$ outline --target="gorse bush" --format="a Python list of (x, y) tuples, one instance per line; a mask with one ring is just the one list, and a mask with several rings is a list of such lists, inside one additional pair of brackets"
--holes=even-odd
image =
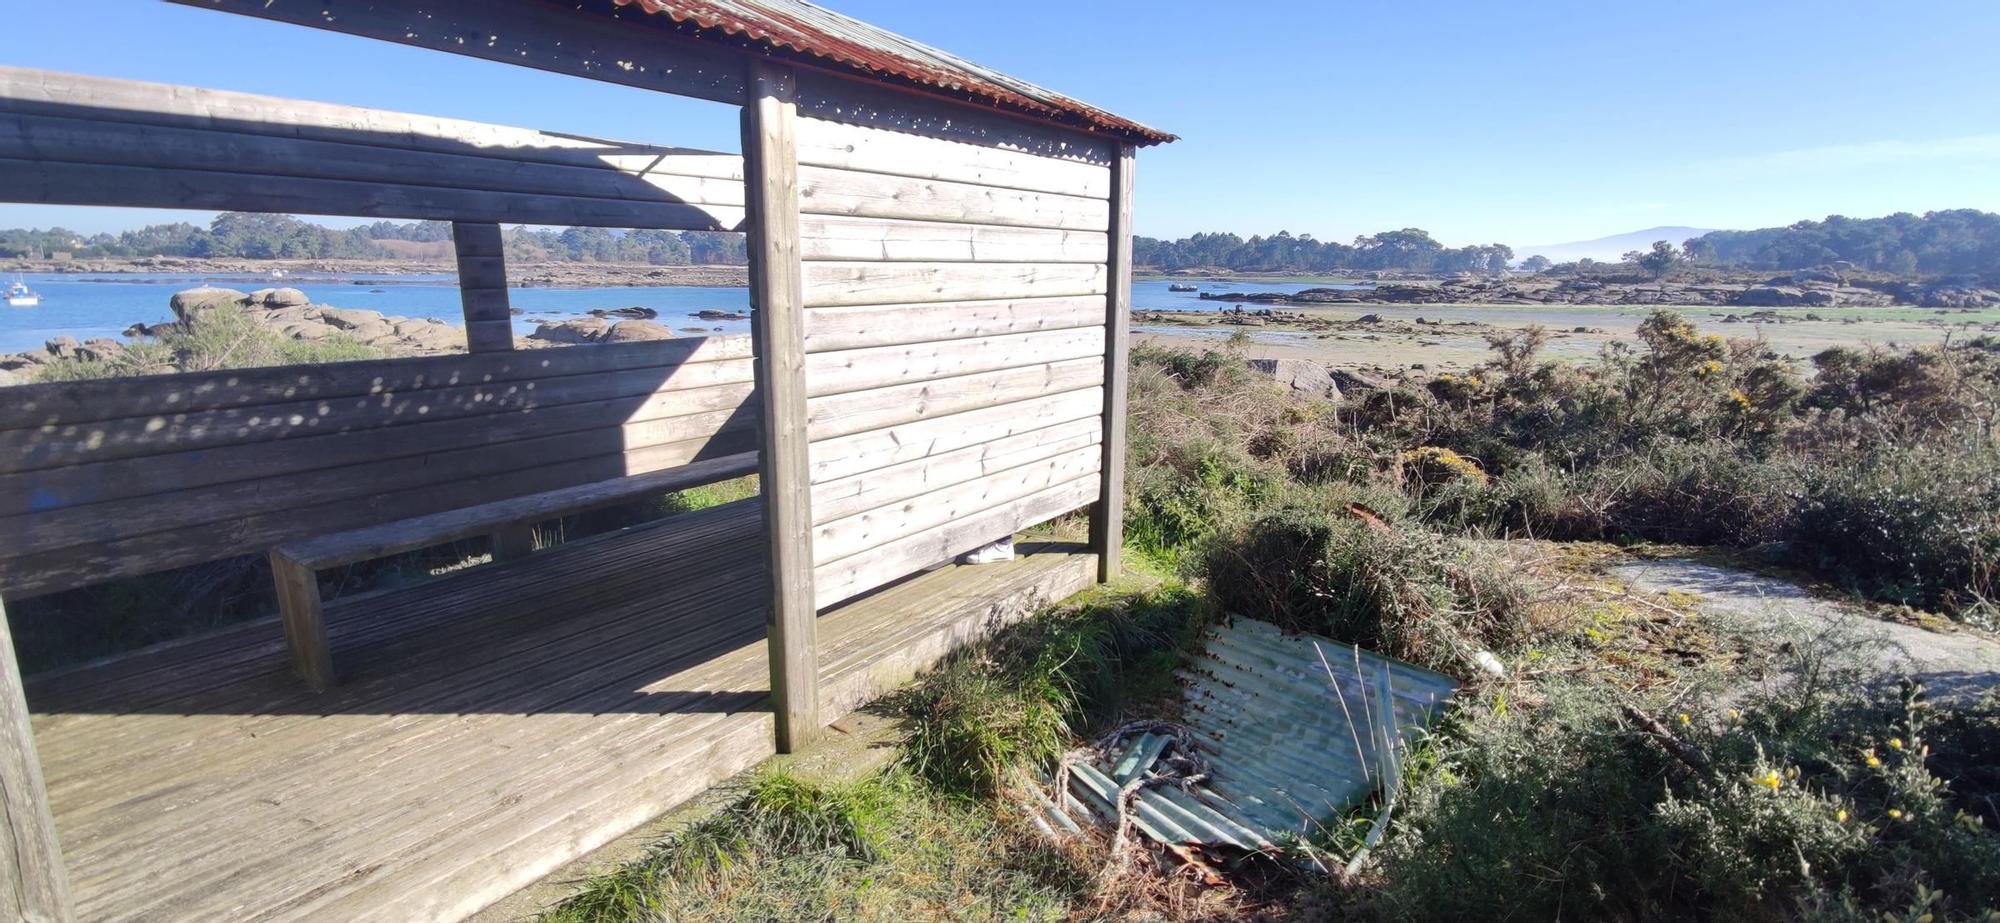
[(1705, 334), (1676, 312), (1659, 310), (1639, 325), (1634, 342), (1614, 344), (1592, 365), (1543, 360), (1546, 333), (1536, 328), (1491, 335), (1492, 359), (1478, 369), (1355, 394), (1326, 409), (1277, 399), (1215, 364), (1225, 357), (1140, 350), (1136, 359), (1131, 490), (1134, 544), (1151, 551), (1188, 549), (1233, 532), (1308, 484), (1342, 483), (1361, 489), (1393, 488), (1404, 501), (1371, 503), (1455, 531), (1563, 539), (1629, 539), (1770, 548), (1778, 555), (1869, 595), (1978, 619), (1989, 617), (2000, 594), (2000, 343), (1988, 339), (1905, 350), (1830, 349), (1814, 357), (1810, 379), (1760, 342)]
[(958, 653), (918, 683), (892, 696), (890, 706), (904, 718), (903, 760), (916, 776), (951, 793), (990, 794), (1004, 788), (1016, 767), (1047, 767), (1080, 736), (1137, 706), (1164, 699), (1175, 691), (1171, 675), (1207, 618), (1204, 600), (1183, 588), (1170, 587), (1133, 596), (1048, 612), (1005, 630), (985, 644)]
[(37, 380), (47, 382), (228, 369), (355, 361), (378, 357), (381, 352), (341, 334), (314, 340), (293, 339), (256, 321), (241, 309), (205, 311), (184, 322), (166, 326), (151, 340), (135, 342), (104, 359), (49, 363), (40, 369)]
[(1984, 765), (1999, 756), (1994, 699), (1948, 709), (1909, 692), (1860, 695), (1828, 686), (1757, 692), (1734, 708), (1653, 716), (1697, 756), (1698, 765), (1671, 754), (1635, 727), (1606, 689), (1567, 683), (1553, 688), (1541, 709), (1484, 714), (1463, 721), (1422, 775), (1410, 777), (1398, 836), (1386, 844), (1379, 898), (1386, 917), (1409, 920), (1489, 918), (1498, 898), (1510, 919), (1782, 919), (1786, 918), (1983, 920), (2000, 899), (2000, 840), (1990, 832), (1995, 791), (1963, 775), (1950, 785), (1932, 764), (1931, 743), (1942, 727), (1954, 727), (1953, 760)]
[(1421, 528), (1400, 528), (1363, 512), (1294, 507), (1276, 511), (1211, 544), (1205, 567), (1211, 593), (1222, 610), (1361, 645), (1436, 670), (1468, 676), (1478, 651), (1512, 649), (1531, 635), (1527, 592), (1469, 546)]

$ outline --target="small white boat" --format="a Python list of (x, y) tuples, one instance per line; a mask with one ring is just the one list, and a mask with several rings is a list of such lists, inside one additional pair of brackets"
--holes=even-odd
[(6, 303), (12, 307), (33, 307), (40, 304), (40, 296), (32, 290), (22, 281), (18, 278), (7, 288), (5, 295)]

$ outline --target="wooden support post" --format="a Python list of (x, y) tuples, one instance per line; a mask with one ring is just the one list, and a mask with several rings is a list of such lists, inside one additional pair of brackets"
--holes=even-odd
[(0, 917), (37, 923), (65, 923), (73, 918), (64, 867), (36, 750), (24, 690), (3, 605), (0, 605)]
[(790, 66), (758, 59), (748, 66), (748, 95), (740, 117), (745, 166), (752, 329), (761, 432), (760, 474), (770, 591), (768, 644), (777, 750), (794, 753), (821, 733), (813, 574), (812, 521), (804, 372), (803, 311), (795, 125), (796, 74)]
[(534, 551), (535, 530), (532, 523), (514, 523), (498, 530), (490, 536), (490, 546), (494, 562), (498, 563), (522, 559)]
[(1131, 306), (1132, 239), (1134, 147), (1122, 144), (1113, 165), (1110, 211), (1104, 390), (1102, 457), (1100, 472), (1100, 499), (1091, 512), (1090, 543), (1099, 560), (1099, 582), (1109, 582), (1121, 572), (1123, 515), (1129, 333)]
[(295, 671), (314, 691), (325, 691), (337, 683), (319, 590), (315, 571), (274, 550), (268, 556), (277, 593), (281, 617)]
[(506, 351), (514, 348), (512, 323), (505, 268), (503, 236), (499, 225), (491, 223), (453, 222), (453, 233), (468, 349), (472, 353)]

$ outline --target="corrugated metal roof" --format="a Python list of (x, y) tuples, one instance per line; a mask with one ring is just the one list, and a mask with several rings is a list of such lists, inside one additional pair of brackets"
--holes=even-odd
[(828, 61), (842, 68), (877, 77), (888, 75), (955, 96), (969, 97), (1087, 130), (1115, 135), (1143, 144), (1171, 142), (1177, 137), (1052, 91), (1009, 76), (872, 25), (799, 0), (615, 0), (620, 5), (636, 4), (650, 13), (663, 13), (677, 22)]
[(1118, 793), (1123, 786), (1151, 772), (1182, 740), (1190, 742), (1207, 775), (1192, 784), (1163, 783), (1139, 789), (1132, 803), (1134, 823), (1149, 839), (1176, 846), (1222, 846), (1248, 852), (1266, 851), (1287, 838), (1303, 838), (1398, 777), (1407, 746), (1435, 717), (1458, 684), (1448, 677), (1322, 637), (1284, 634), (1270, 623), (1241, 618), (1209, 630), (1205, 647), (1179, 674), (1184, 684), (1182, 723), (1177, 735), (1155, 728), (1115, 741), (1094, 759), (1073, 763), (1061, 810), (1049, 799), (1041, 806), (1053, 826), (1072, 831), (1079, 817), (1110, 826), (1116, 822)]

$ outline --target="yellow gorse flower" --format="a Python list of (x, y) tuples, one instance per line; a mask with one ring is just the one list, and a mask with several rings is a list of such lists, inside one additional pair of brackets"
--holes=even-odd
[(1771, 770), (1763, 775), (1754, 779), (1755, 783), (1766, 787), (1775, 792), (1783, 785), (1783, 779), (1777, 770)]
[(1887, 813), (1888, 817), (1892, 820), (1900, 820), (1903, 816), (1903, 812), (1899, 809), (1895, 808), (1890, 808)]
[(1900, 738), (1893, 737), (1888, 740), (1888, 745), (1891, 749), (1899, 751), (1904, 750), (1904, 744)]

